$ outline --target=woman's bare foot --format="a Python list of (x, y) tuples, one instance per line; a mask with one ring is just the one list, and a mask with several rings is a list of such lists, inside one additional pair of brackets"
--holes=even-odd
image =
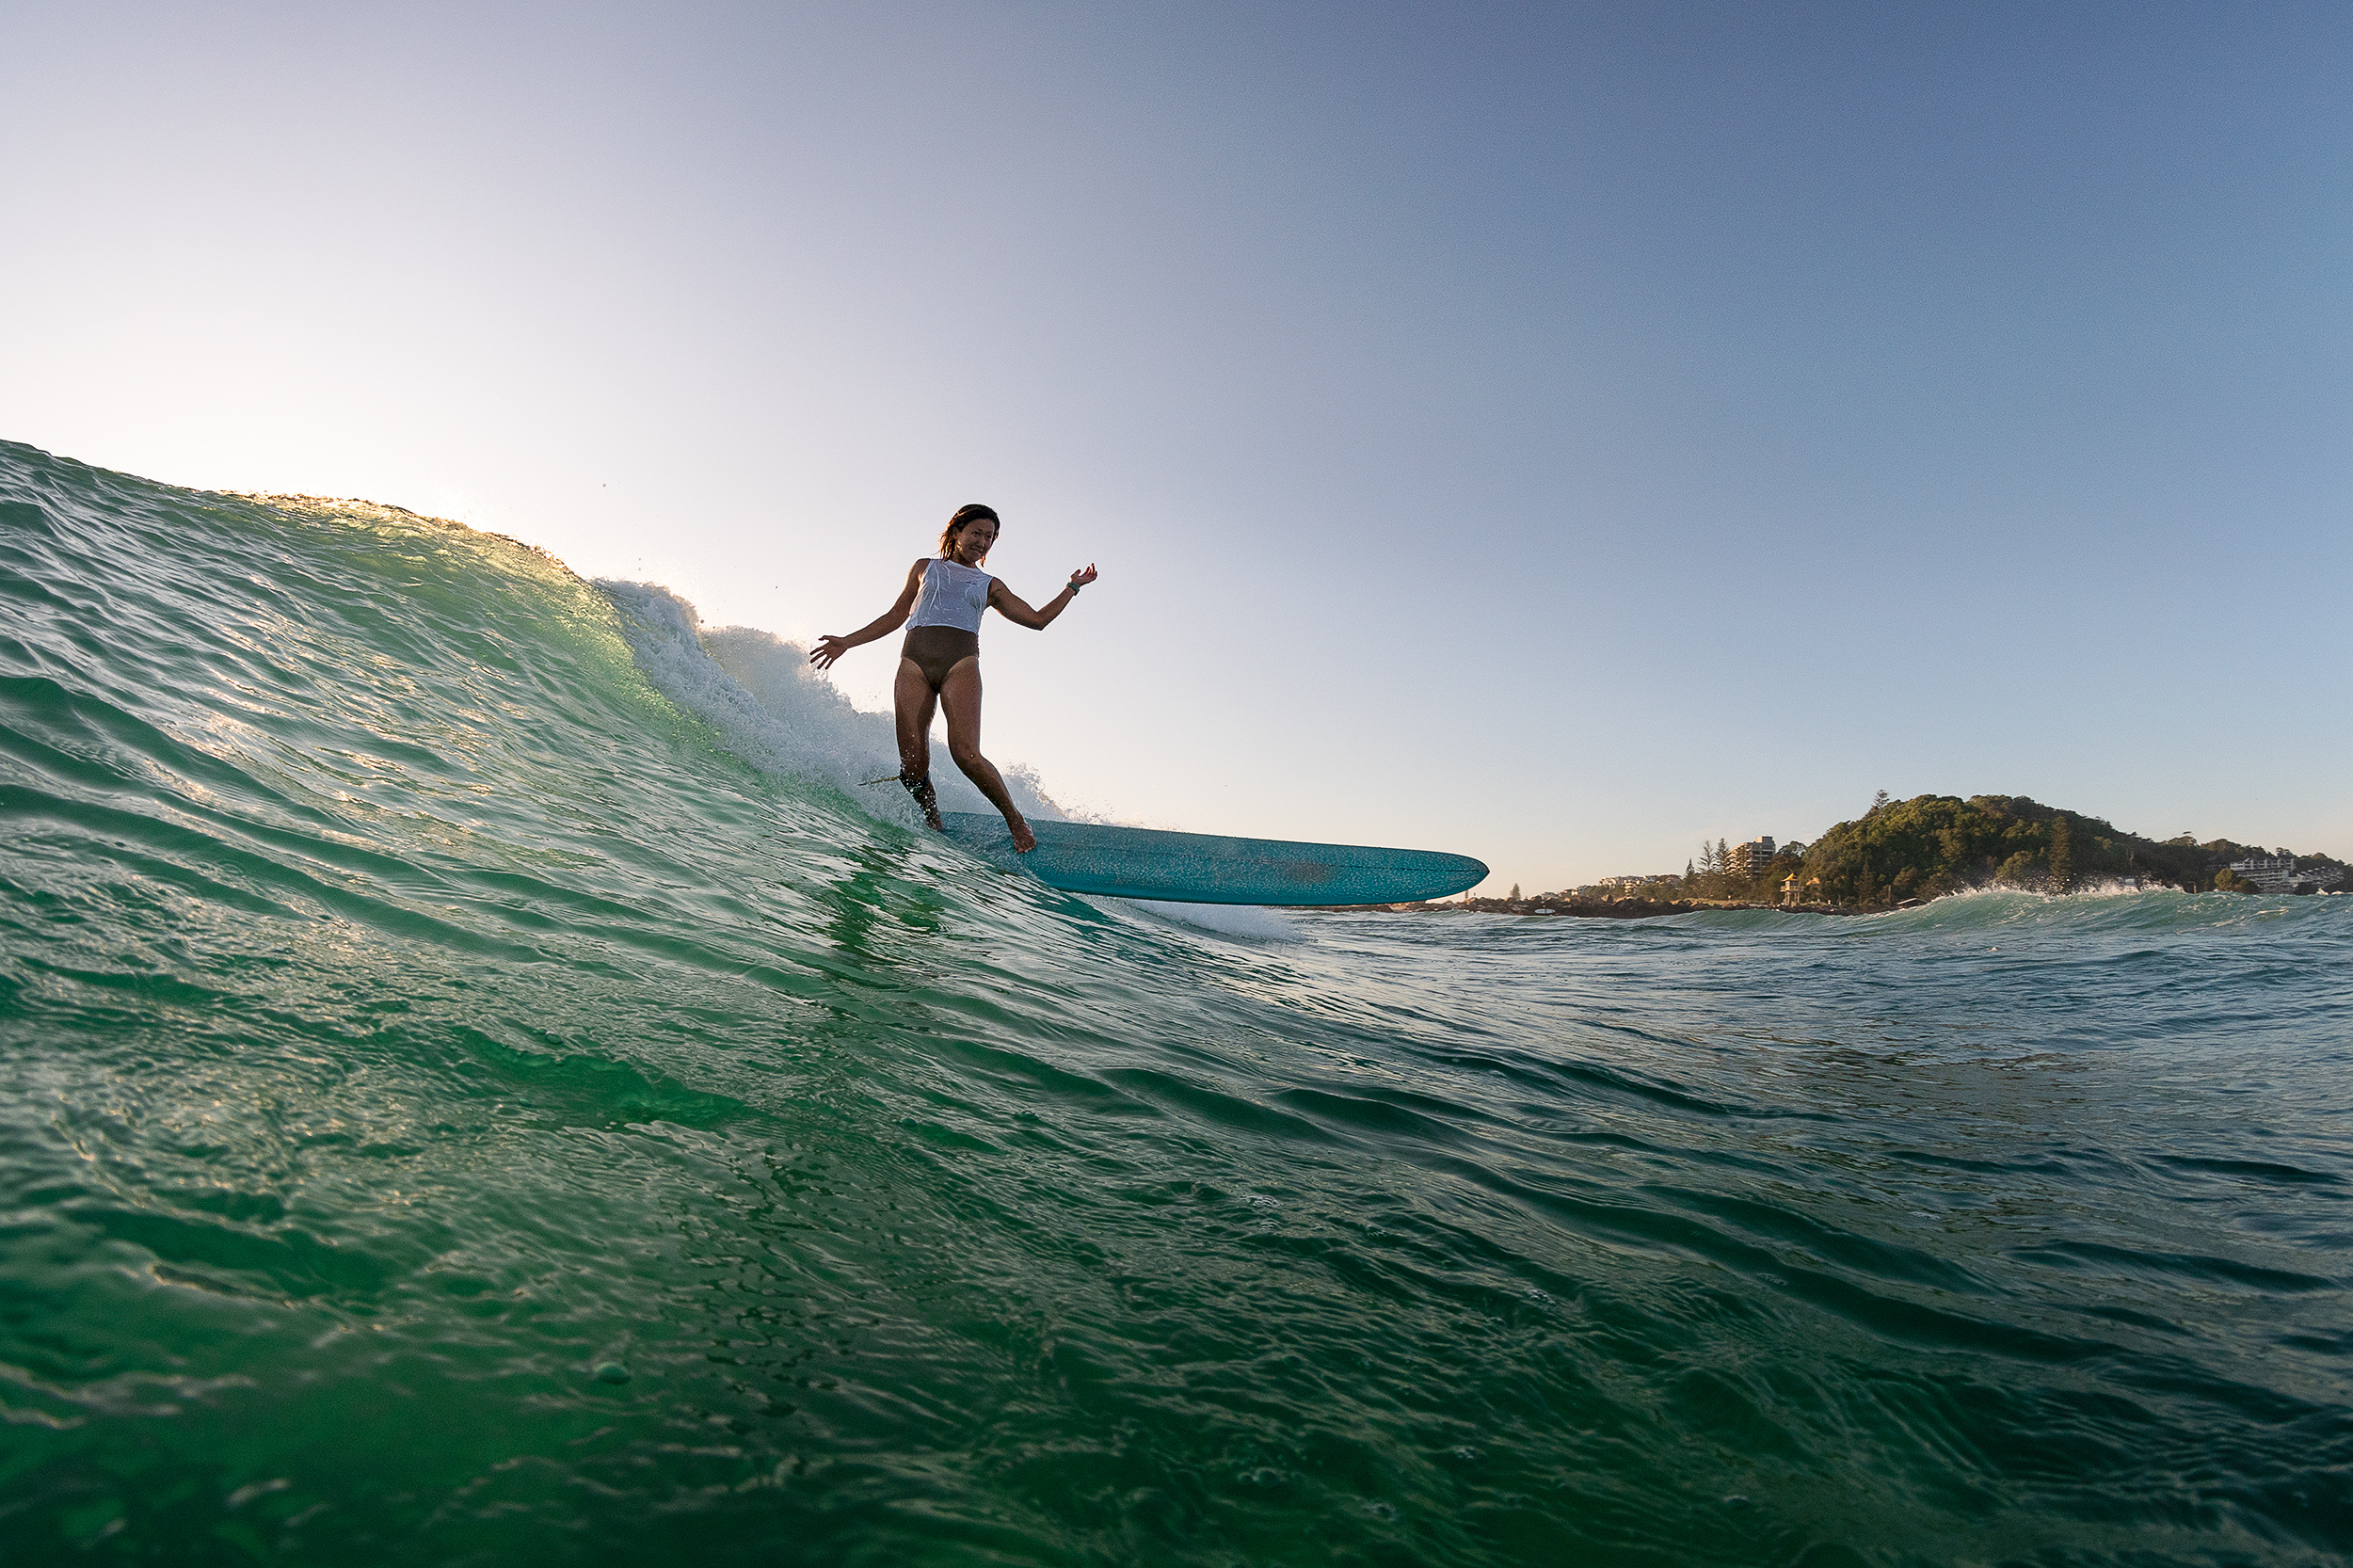
[(1036, 837), (1024, 819), (1017, 814), (1008, 814), (1007, 821), (1016, 852), (1025, 854), (1034, 849), (1037, 842)]

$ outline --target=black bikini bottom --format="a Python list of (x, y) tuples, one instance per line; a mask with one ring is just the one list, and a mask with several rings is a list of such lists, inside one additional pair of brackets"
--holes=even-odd
[(903, 648), (903, 657), (914, 663), (934, 693), (938, 692), (951, 670), (963, 660), (979, 656), (978, 633), (952, 627), (923, 626), (909, 629)]

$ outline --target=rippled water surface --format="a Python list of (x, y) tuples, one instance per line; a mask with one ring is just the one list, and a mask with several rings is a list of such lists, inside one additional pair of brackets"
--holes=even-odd
[(2353, 899), (1976, 897), (1868, 920), (1737, 914), (1646, 921), (1302, 914), (1199, 925), (1055, 894), (968, 861), (852, 788), (889, 744), (754, 633), (707, 634), (658, 590), (586, 583), (519, 546), (384, 508), (181, 492), (0, 444), (0, 1534), (11, 1561), (307, 1562), (2323, 1564), (2353, 1546), (2353, 1144), (2347, 1139)]

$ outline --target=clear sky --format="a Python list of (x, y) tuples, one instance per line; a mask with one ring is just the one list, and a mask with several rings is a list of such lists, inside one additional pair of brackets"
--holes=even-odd
[[(724, 623), (806, 638), (871, 619), (956, 504), (984, 499), (1007, 520), (991, 568), (1035, 600), (1090, 559), (1104, 578), (1044, 637), (998, 622), (986, 633), (987, 748), (1071, 804), (1152, 825), (1457, 849), (1530, 889), (1682, 865), (1704, 837), (1806, 839), (1890, 792), (2025, 793), (2159, 837), (2190, 830), (2353, 856), (2346, 612), (2353, 570), (2353, 9), (2340, 5), (1465, 5), (219, 6), (18, 7), (1, 61), (0, 435), (171, 483), (371, 497), (520, 536), (590, 574), (663, 582)], [(861, 706), (887, 706), (890, 652), (855, 652), (837, 676)]]

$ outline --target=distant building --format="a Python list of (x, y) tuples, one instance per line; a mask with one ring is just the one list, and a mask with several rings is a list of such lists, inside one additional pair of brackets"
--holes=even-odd
[(2230, 870), (2244, 883), (2252, 883), (2265, 892), (2294, 892), (2298, 888), (2333, 888), (2347, 875), (2335, 867), (2305, 867), (2297, 872), (2297, 862), (2284, 855), (2250, 855), (2247, 859), (2233, 859)]
[(2294, 858), (2279, 856), (2254, 856), (2232, 863), (2229, 869), (2242, 880), (2252, 883), (2267, 893), (2289, 892), (2300, 885), (2324, 889), (2342, 880), (2342, 871), (2325, 866), (2313, 866), (2298, 872)]
[(1625, 875), (1606, 877), (1579, 892), (1590, 891), (1606, 896), (1622, 896), (1633, 893), (1646, 887), (1671, 890), (1679, 886), (1682, 880), (1680, 873), (1662, 873), (1648, 875)]
[(2297, 879), (2295, 874), (2295, 863), (2292, 858), (2276, 856), (2254, 856), (2232, 863), (2229, 868), (2240, 879), (2253, 883), (2267, 894), (2288, 891)]
[(1738, 874), (1753, 875), (1762, 871), (1775, 855), (1775, 840), (1769, 835), (1751, 841), (1732, 847), (1729, 852), (1730, 869)]

